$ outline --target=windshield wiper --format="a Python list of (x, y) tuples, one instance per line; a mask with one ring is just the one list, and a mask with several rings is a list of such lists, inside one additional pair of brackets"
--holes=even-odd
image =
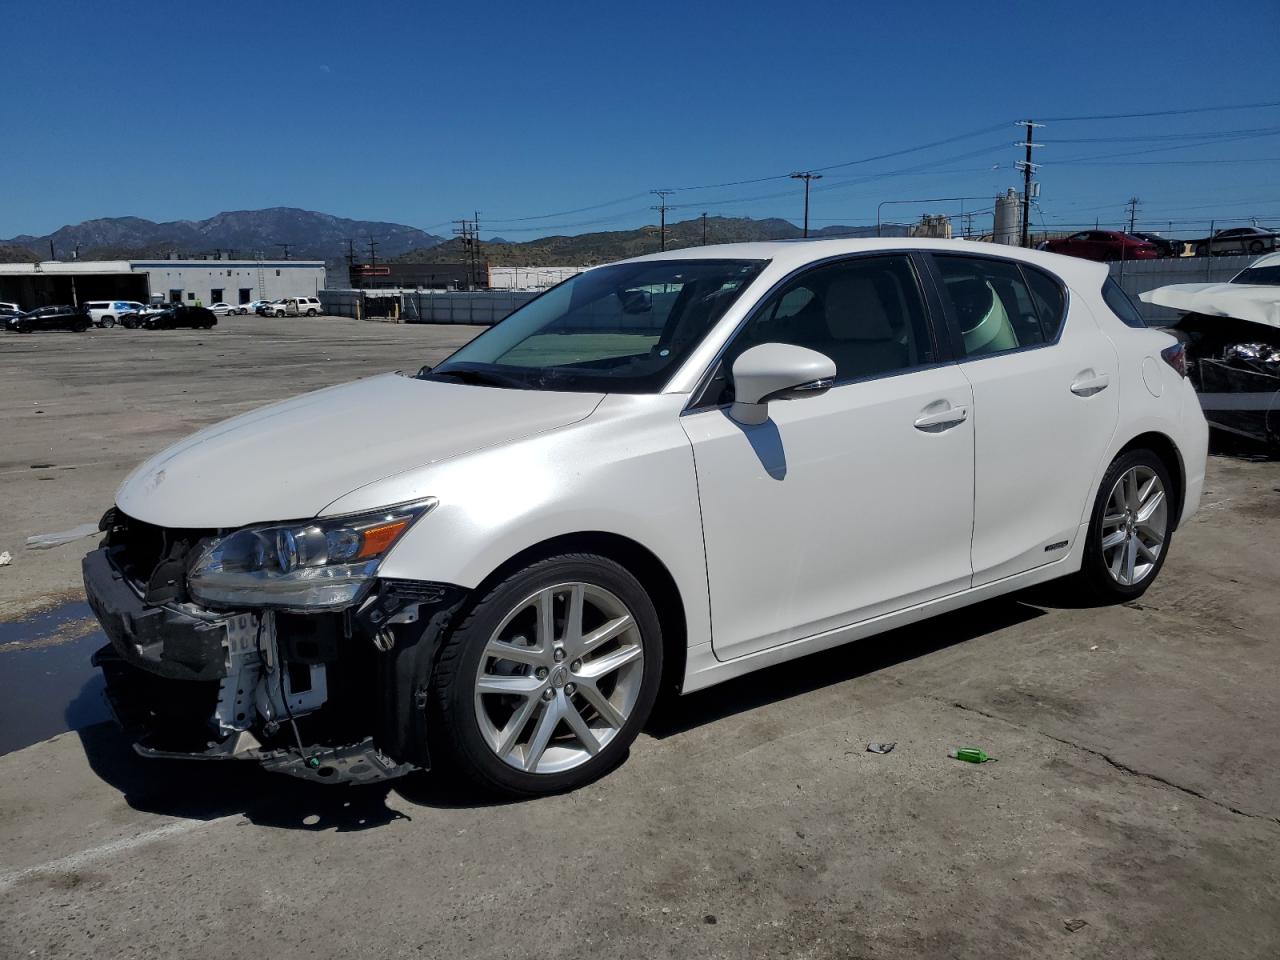
[(427, 374), (428, 378), (443, 377), (452, 377), (469, 384), (490, 386), (524, 388), (527, 384), (521, 379), (485, 370), (468, 369), (458, 368), (459, 369), (434, 370)]

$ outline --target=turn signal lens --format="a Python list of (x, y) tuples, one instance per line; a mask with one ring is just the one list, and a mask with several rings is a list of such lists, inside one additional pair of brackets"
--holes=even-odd
[(361, 531), (362, 539), (361, 546), (355, 557), (362, 559), (382, 554), (400, 535), (410, 524), (412, 518), (402, 518), (392, 522), (368, 528)]

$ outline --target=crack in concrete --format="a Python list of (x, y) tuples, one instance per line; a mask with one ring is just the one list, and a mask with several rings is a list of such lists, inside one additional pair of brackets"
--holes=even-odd
[(1156, 774), (1136, 769), (1116, 759), (1103, 751), (1097, 750), (1071, 740), (1055, 736), (1039, 729), (1015, 722), (1006, 718), (957, 701), (930, 695), (929, 699), (1006, 724), (1020, 730), (1038, 735), (1063, 745), (1102, 759), (1112, 767), (1131, 776), (1151, 781), (1190, 796), (1210, 803), (1238, 816), (1280, 825), (1280, 817), (1251, 813), (1209, 796), (1194, 789), (1177, 783)]

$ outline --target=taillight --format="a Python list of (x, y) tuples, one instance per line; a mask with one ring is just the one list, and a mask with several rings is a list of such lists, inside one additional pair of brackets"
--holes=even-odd
[(1178, 342), (1162, 350), (1160, 355), (1165, 361), (1172, 368), (1184, 379), (1187, 375), (1187, 367), (1186, 346), (1184, 342)]

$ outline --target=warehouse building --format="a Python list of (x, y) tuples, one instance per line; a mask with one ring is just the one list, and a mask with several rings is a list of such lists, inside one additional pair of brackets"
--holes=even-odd
[(52, 304), (78, 305), (89, 300), (131, 300), (145, 302), (156, 301), (210, 304), (221, 301), (241, 305), (254, 300), (316, 295), (325, 285), (325, 261), (284, 260), (278, 261), (210, 259), (160, 259), (105, 261), (55, 261), (0, 264), (0, 301), (17, 302), (24, 310)]

